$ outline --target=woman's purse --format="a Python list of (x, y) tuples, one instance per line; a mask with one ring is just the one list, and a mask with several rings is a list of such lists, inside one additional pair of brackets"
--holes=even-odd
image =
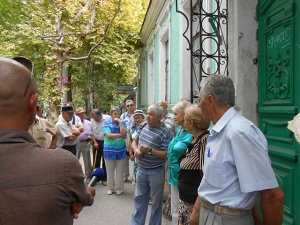
[(197, 197), (197, 191), (201, 181), (203, 175), (202, 170), (188, 170), (182, 169), (179, 171), (178, 186), (179, 194), (179, 198), (183, 201), (191, 204), (195, 204), (194, 203)]

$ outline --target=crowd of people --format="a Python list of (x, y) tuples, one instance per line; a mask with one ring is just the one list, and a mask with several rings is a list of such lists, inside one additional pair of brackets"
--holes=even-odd
[[(135, 181), (135, 192), (133, 202), (133, 210), (129, 225), (145, 225), (149, 202), (151, 201), (151, 210), (149, 225), (161, 225), (165, 184), (167, 180), (170, 197), (170, 206), (172, 225), (280, 225), (282, 221), (284, 196), (278, 184), (268, 156), (267, 142), (261, 131), (251, 122), (241, 115), (235, 107), (235, 89), (231, 79), (220, 75), (209, 77), (201, 89), (199, 101), (197, 105), (184, 100), (178, 102), (172, 108), (172, 113), (168, 112), (168, 104), (164, 102), (150, 105), (146, 112), (136, 108), (134, 100), (129, 99), (125, 101), (126, 111), (122, 115), (119, 108), (112, 108), (108, 116), (99, 109), (93, 109), (89, 120), (83, 107), (76, 108), (70, 103), (64, 104), (54, 127), (42, 115), (42, 109), (37, 103), (37, 91), (29, 69), (25, 64), (15, 59), (0, 58), (0, 223), (6, 225), (73, 224), (73, 218), (77, 218), (83, 206), (92, 205), (95, 194), (95, 188), (87, 186), (95, 168), (100, 168), (105, 172), (107, 179), (102, 179), (102, 184), (106, 186), (108, 195), (123, 195), (125, 181)], [(78, 159), (83, 156), (84, 174)], [(258, 201), (262, 211), (262, 217), (255, 206)], [(130, 173), (129, 161), (134, 163), (134, 171)]]

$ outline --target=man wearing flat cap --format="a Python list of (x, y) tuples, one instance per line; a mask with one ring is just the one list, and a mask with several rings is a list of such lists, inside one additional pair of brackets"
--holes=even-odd
[(73, 154), (76, 155), (76, 148), (77, 140), (80, 134), (80, 131), (73, 122), (74, 118), (74, 111), (73, 106), (69, 104), (65, 104), (61, 109), (61, 116), (56, 124), (57, 134), (57, 146), (69, 151)]

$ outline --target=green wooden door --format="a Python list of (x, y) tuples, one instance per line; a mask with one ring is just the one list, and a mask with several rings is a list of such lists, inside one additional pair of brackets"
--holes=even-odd
[(268, 140), (269, 146), (269, 153), (272, 161), (272, 165), (276, 173), (279, 182), (285, 193), (284, 220), (284, 225), (300, 225), (300, 169), (298, 157), (300, 149), (300, 145), (295, 140), (293, 135), (287, 128), (287, 122), (293, 118), (299, 111), (300, 107), (300, 0), (259, 0), (257, 9), (258, 29), (259, 55), (258, 54), (259, 63), (258, 88), (259, 96), (258, 103), (259, 125)]

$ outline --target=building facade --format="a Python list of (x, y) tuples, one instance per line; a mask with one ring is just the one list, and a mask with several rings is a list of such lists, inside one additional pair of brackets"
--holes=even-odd
[(188, 63), (189, 61), (187, 48), (186, 44), (182, 38), (182, 23), (184, 22), (181, 16), (176, 11), (175, 2), (167, 0), (163, 1), (155, 0), (150, 2), (141, 32), (141, 37), (143, 45), (139, 62), (138, 96), (137, 99), (139, 107), (145, 107), (150, 104), (162, 101), (167, 101), (171, 104), (178, 102), (181, 98), (189, 99), (189, 86), (190, 80)]
[[(269, 144), (269, 154), (278, 180), (285, 194), (284, 219), (284, 225), (300, 225), (300, 164), (299, 160), (300, 146), (296, 141), (293, 133), (287, 129), (288, 122), (299, 112), (300, 104), (300, 76), (297, 75), (300, 64), (296, 62), (300, 56), (300, 20), (295, 19), (300, 15), (300, 0), (176, 0), (151, 0), (141, 31), (141, 37), (143, 45), (139, 62), (138, 99), (139, 107), (145, 107), (150, 104), (166, 100), (172, 105), (181, 99), (196, 100), (198, 91), (204, 78), (212, 74), (220, 73), (232, 77), (236, 87), (236, 103), (240, 108), (243, 115), (258, 125), (265, 135)], [(209, 44), (205, 42), (210, 39)], [(184, 33), (188, 40), (184, 37)]]

